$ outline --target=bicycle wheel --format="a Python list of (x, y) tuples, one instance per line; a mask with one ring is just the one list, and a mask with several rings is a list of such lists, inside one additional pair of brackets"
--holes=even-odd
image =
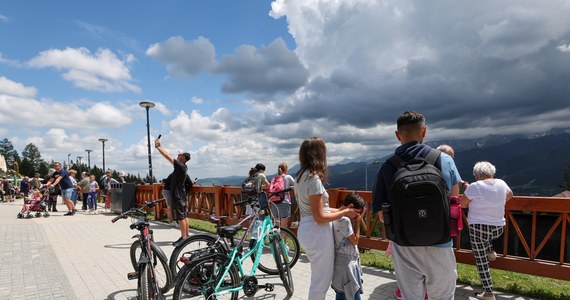
[(181, 268), (184, 266), (184, 262), (180, 262), (180, 258), (186, 254), (192, 251), (205, 248), (213, 244), (216, 240), (216, 238), (212, 236), (204, 234), (197, 234), (199, 235), (194, 235), (185, 240), (182, 244), (175, 248), (171, 254), (169, 263), (170, 273), (175, 277), (176, 277)]
[(277, 235), (271, 238), (274, 251), (274, 258), (280, 277), (287, 292), (287, 296), (293, 296), (294, 288), (292, 276), (289, 265), (287, 262), (287, 256), (286, 249), (283, 249), (281, 242), (281, 236)]
[[(281, 236), (286, 246), (286, 251), (289, 263), (289, 268), (292, 268), (296, 263), (299, 257), (300, 253), (300, 246), (297, 238), (292, 231), (286, 228), (276, 226), (274, 227), (279, 229)], [(271, 251), (270, 245), (270, 241), (268, 236), (266, 236), (262, 252), (262, 256), (259, 261), (258, 269), (267, 274), (272, 275), (278, 275), (279, 273), (278, 269)], [(250, 242), (250, 249), (254, 247), (257, 241), (252, 239)], [(252, 260), (255, 260), (255, 252), (251, 257)]]
[[(162, 293), (167, 293), (171, 286), (172, 279), (173, 277), (168, 264), (167, 259), (161, 256), (157, 255), (158, 251), (158, 246), (153, 243), (151, 243), (153, 254), (152, 264), (154, 268), (158, 283)], [(130, 251), (130, 256), (133, 267), (136, 271), (138, 268), (138, 260), (142, 252), (140, 245), (140, 241), (136, 239), (131, 246)]]
[(223, 254), (215, 254), (202, 258), (198, 259), (184, 266), (179, 273), (179, 278), (176, 284), (173, 295), (173, 300), (187, 299), (199, 296), (203, 299), (212, 300), (221, 299), (238, 300), (239, 291), (229, 293), (219, 296), (212, 295), (214, 289), (218, 282), (223, 282), (221, 288), (239, 287), (241, 283), (238, 272), (235, 266), (231, 266), (226, 276), (223, 279), (222, 276), (229, 262), (228, 257)]

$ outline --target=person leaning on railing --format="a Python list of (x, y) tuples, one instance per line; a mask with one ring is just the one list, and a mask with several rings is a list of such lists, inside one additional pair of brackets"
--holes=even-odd
[(473, 175), (477, 181), (470, 184), (464, 182), (465, 191), (462, 197), (461, 202), (462, 207), (469, 207), (468, 220), (470, 241), (478, 272), (484, 291), (475, 295), (476, 299), (491, 300), (495, 299), (492, 287), (492, 280), (488, 262), (495, 260), (496, 254), (492, 247), (492, 241), (500, 237), (503, 233), (506, 222), (504, 217), (506, 202), (510, 200), (513, 196), (512, 190), (509, 187), (503, 180), (495, 178), (496, 168), (490, 162), (483, 161), (476, 163), (473, 169)]

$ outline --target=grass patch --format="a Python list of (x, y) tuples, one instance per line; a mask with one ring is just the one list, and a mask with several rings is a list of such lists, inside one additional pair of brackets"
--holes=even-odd
[[(570, 299), (570, 282), (543, 277), (530, 275), (508, 271), (491, 269), (494, 290), (538, 299), (551, 300), (557, 300)], [(361, 261), (362, 265), (390, 270), (394, 269), (391, 259), (384, 254), (384, 251), (376, 250), (370, 250), (361, 254)], [(477, 272), (476, 266), (472, 265), (457, 263), (458, 279), (458, 283), (474, 286), (481, 287), (480, 281)]]
[[(570, 282), (543, 277), (524, 274), (520, 273), (491, 269), (493, 280), (493, 287), (495, 290), (538, 299), (551, 300), (565, 300), (570, 299)], [(369, 250), (361, 254), (361, 261), (362, 265), (381, 269), (392, 270), (394, 269), (391, 259), (384, 254), (384, 251), (376, 250)], [(479, 287), (481, 286), (479, 278), (477, 273), (476, 266), (472, 265), (457, 263), (458, 279), (458, 283)], [(215, 233), (215, 226), (210, 222), (193, 219), (189, 219), (190, 227), (197, 230), (213, 233)]]

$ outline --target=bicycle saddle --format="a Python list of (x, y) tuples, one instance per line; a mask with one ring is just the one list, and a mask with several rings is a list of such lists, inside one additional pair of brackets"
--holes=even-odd
[(242, 229), (242, 226), (238, 224), (234, 225), (224, 226), (220, 228), (218, 233), (221, 237), (228, 238), (233, 238), (234, 235)]

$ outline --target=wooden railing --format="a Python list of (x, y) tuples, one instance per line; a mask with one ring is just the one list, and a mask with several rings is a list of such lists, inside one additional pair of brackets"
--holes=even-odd
[[(522, 197), (516, 196), (507, 203), (506, 212), (507, 225), (501, 240), (494, 244), (497, 254), (497, 259), (490, 264), (492, 268), (542, 276), (570, 281), (570, 251), (568, 247), (570, 240), (568, 228), (570, 221), (570, 199), (564, 198), (538, 197)], [(233, 205), (240, 198), (241, 188), (233, 186), (194, 186), (188, 196), (189, 218), (206, 220), (209, 214), (228, 216), (228, 224), (234, 224), (240, 221), (243, 216), (244, 208)], [(362, 220), (359, 247), (371, 249), (385, 250), (388, 244), (383, 226), (376, 216), (369, 211)], [(464, 215), (464, 228), (462, 234), (454, 239), (454, 250), (458, 262), (475, 265), (475, 261), (470, 249), (467, 220)], [(146, 201), (161, 198), (162, 185), (156, 184), (152, 186), (137, 186), (136, 197), (136, 203), (140, 204)], [(362, 196), (370, 206), (371, 200), (371, 192), (365, 191), (355, 191), (343, 189), (328, 189), (331, 207), (339, 207), (338, 202), (354, 191)], [(165, 217), (165, 209), (163, 205), (158, 205), (154, 212), (158, 219)], [(299, 218), (298, 214), (291, 218), (289, 226)], [(296, 232), (294, 225), (291, 229)], [(291, 208), (295, 211), (295, 205)]]

